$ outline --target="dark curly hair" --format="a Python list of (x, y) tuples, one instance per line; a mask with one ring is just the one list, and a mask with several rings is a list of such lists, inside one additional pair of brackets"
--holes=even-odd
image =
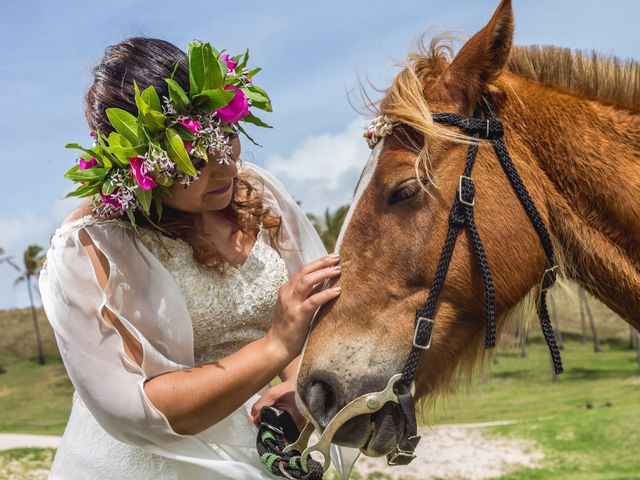
[[(84, 112), (90, 129), (108, 135), (113, 129), (106, 115), (106, 108), (117, 107), (137, 116), (137, 108), (135, 104), (133, 81), (137, 83), (141, 91), (152, 85), (161, 98), (168, 95), (168, 86), (164, 80), (175, 70), (173, 78), (188, 92), (189, 84), (187, 54), (171, 43), (160, 39), (141, 37), (133, 37), (107, 47), (101, 61), (92, 69), (93, 83), (85, 95)], [(232, 202), (220, 213), (244, 233), (255, 235), (261, 223), (269, 231), (273, 246), (277, 246), (277, 237), (281, 221), (280, 217), (274, 217), (264, 204), (260, 179), (241, 173), (235, 178)], [(223, 271), (227, 265), (224, 258), (203, 233), (201, 216), (165, 207), (162, 219), (155, 219), (164, 232), (174, 238), (179, 238), (191, 245), (195, 259), (202, 265)], [(137, 214), (137, 225), (149, 225), (148, 220)]]

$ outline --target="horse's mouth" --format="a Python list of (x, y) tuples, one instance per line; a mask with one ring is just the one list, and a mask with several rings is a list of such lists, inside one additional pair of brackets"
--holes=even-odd
[(344, 446), (359, 448), (364, 455), (374, 457), (382, 456), (392, 451), (398, 443), (404, 430), (404, 419), (397, 405), (388, 404), (374, 414), (357, 416), (350, 420), (335, 433), (334, 443)]

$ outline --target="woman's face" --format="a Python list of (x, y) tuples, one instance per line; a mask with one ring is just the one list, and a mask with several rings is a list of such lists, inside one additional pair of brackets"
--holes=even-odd
[(199, 159), (195, 159), (194, 164), (201, 169), (200, 177), (186, 188), (177, 182), (168, 188), (172, 196), (163, 195), (163, 204), (180, 211), (192, 213), (201, 213), (209, 211), (220, 210), (228, 206), (231, 201), (233, 193), (233, 183), (238, 171), (236, 163), (239, 157), (241, 148), (239, 140), (237, 136), (231, 140), (232, 152), (229, 164), (219, 162), (219, 153), (208, 152), (209, 159), (203, 167), (198, 166)]

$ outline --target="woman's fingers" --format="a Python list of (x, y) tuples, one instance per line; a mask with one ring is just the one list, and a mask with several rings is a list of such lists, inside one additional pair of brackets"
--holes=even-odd
[(301, 308), (308, 313), (312, 313), (316, 310), (322, 305), (338, 297), (341, 293), (341, 287), (333, 287), (321, 291), (312, 295), (306, 300), (302, 303)]
[(325, 280), (337, 277), (341, 272), (341, 268), (339, 265), (335, 265), (311, 272), (305, 275), (299, 280), (294, 288), (295, 293), (301, 300), (306, 298), (311, 295), (315, 287), (322, 284)]
[[(259, 426), (258, 417), (261, 409), (266, 406), (272, 406), (279, 409), (288, 411), (293, 414), (296, 413), (300, 417), (301, 417), (295, 405), (295, 383), (287, 382), (283, 382), (271, 388), (251, 407), (250, 416), (252, 422)], [(294, 417), (294, 419), (299, 420)]]
[(317, 307), (336, 297), (340, 292), (334, 288), (321, 292), (317, 292), (325, 280), (338, 277), (342, 271), (336, 267), (339, 262), (339, 257), (331, 255), (310, 263), (299, 270), (286, 282), (279, 288), (274, 322), (270, 330), (271, 334), (281, 347), (284, 346), (288, 354), (297, 355), (303, 346), (313, 316)]
[(341, 259), (337, 256), (331, 254), (309, 263), (303, 266), (296, 274), (301, 276), (301, 277), (318, 270), (332, 266), (337, 265)]

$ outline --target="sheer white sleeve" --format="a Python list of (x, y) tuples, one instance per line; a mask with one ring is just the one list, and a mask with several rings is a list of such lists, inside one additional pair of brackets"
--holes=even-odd
[[(68, 374), (81, 399), (105, 431), (122, 442), (142, 447), (156, 454), (198, 465), (225, 477), (241, 479), (270, 478), (259, 469), (259, 461), (251, 443), (245, 439), (255, 439), (255, 427), (247, 420), (248, 410), (241, 408), (222, 421), (197, 435), (182, 435), (173, 431), (166, 417), (150, 401), (143, 388), (145, 380), (165, 372), (193, 366), (193, 335), (190, 317), (178, 286), (172, 276), (136, 237), (130, 227), (122, 222), (69, 223), (55, 234), (39, 281), (44, 309), (51, 324)], [(109, 261), (109, 275), (104, 290), (100, 288), (90, 259), (78, 236), (81, 231), (85, 231), (91, 241)], [(110, 310), (143, 348), (143, 358), (140, 366), (127, 356), (120, 333), (102, 316), (105, 309)]]

